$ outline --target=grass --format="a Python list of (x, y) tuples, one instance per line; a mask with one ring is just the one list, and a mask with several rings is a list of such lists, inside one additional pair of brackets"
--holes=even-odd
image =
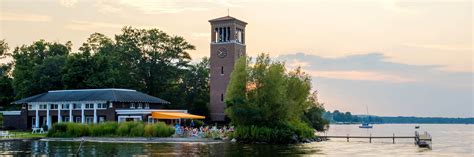
[(12, 134), (12, 138), (42, 138), (46, 137), (46, 133), (41, 134), (37, 133), (33, 134), (31, 132), (21, 131), (9, 131), (10, 134)]

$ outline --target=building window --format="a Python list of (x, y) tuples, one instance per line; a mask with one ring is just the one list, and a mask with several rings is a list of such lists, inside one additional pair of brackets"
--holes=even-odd
[(56, 104), (51, 104), (50, 109), (58, 109), (58, 105)]
[(97, 103), (97, 108), (100, 109), (106, 109), (107, 108), (107, 104), (105, 103), (99, 103), (98, 105)]
[(221, 94), (221, 100), (223, 103), (224, 100), (224, 96), (222, 92)]
[(78, 116), (76, 117), (75, 118), (75, 122), (77, 123), (81, 123), (82, 121), (81, 122), (81, 118), (82, 117)]
[(138, 107), (136, 108), (141, 109), (143, 108), (143, 107), (142, 103), (138, 103)]
[(63, 122), (69, 122), (69, 117), (67, 116), (65, 116), (63, 120)]
[(85, 117), (85, 121), (87, 121), (84, 123), (88, 124), (92, 124), (93, 122), (93, 117)]
[(36, 117), (32, 117), (32, 126), (31, 124), (32, 128), (34, 128), (36, 127)]
[(221, 66), (221, 75), (224, 75), (224, 68), (225, 67)]
[(149, 109), (150, 107), (148, 103), (145, 104), (145, 109)]
[(83, 104), (73, 104), (73, 108), (76, 109), (81, 109), (81, 105)]
[(131, 103), (130, 106), (131, 109), (135, 109), (135, 103)]
[(62, 109), (69, 109), (69, 104), (62, 104)]
[(99, 117), (98, 122), (99, 120), (99, 123), (105, 122), (105, 117), (101, 117), (103, 116)]
[(45, 104), (40, 104), (39, 107), (39, 109), (47, 109), (47, 105)]
[(94, 108), (94, 104), (85, 104), (85, 108), (88, 109), (93, 109)]
[(28, 105), (28, 110), (32, 110), (33, 109), (32, 105)]

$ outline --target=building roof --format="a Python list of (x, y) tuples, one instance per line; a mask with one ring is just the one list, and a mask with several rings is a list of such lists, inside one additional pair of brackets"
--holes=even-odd
[(135, 102), (152, 103), (169, 104), (169, 102), (156, 97), (152, 96), (139, 92), (135, 90), (125, 89), (118, 89), (111, 88), (107, 89), (89, 89), (67, 90), (55, 90), (29, 97), (19, 100), (13, 102), (13, 104), (35, 103), (48, 102), (66, 102), (89, 101), (97, 101), (120, 102)]
[(245, 26), (247, 23), (236, 18), (229, 16), (226, 16), (222, 17), (209, 20), (209, 22), (213, 23), (211, 22), (224, 21), (228, 21), (235, 20), (244, 24)]

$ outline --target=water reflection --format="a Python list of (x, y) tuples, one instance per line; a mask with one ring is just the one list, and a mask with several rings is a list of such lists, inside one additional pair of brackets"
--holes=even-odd
[[(356, 139), (346, 142), (345, 139), (336, 139), (325, 142), (320, 142), (292, 145), (245, 144), (227, 143), (103, 143), (85, 142), (82, 149), (78, 153), (79, 156), (129, 156), (134, 155), (138, 156), (142, 155), (147, 156), (235, 156), (239, 157), (246, 156), (275, 156), (326, 155), (348, 156), (359, 155), (367, 155), (371, 156), (390, 155), (412, 156), (416, 155), (437, 156), (472, 156), (473, 152), (474, 130), (474, 125), (424, 125), (423, 127), (430, 131), (434, 137), (433, 150), (415, 147), (412, 139), (401, 139), (396, 141), (393, 145), (391, 140), (378, 139), (374, 140), (370, 143), (365, 139)], [(0, 156), (6, 155), (27, 156), (70, 156), (75, 154), (81, 142), (52, 142), (33, 140), (35, 141), (4, 141), (0, 142)], [(384, 135), (394, 133), (401, 135), (410, 135), (413, 131), (413, 127), (409, 125), (377, 125), (375, 129), (371, 130), (372, 135)], [(358, 135), (368, 134), (366, 130), (360, 130), (355, 126), (345, 125), (343, 126), (335, 126), (330, 129), (328, 134), (333, 135), (352, 133)]]
[[(85, 142), (82, 148), (77, 154), (81, 156), (106, 156), (115, 155), (119, 156), (138, 155), (163, 155), (167, 156), (182, 155), (195, 155), (199, 156), (203, 155), (218, 156), (247, 156), (278, 155), (312, 154), (321, 154), (321, 150), (308, 147), (304, 145), (269, 145), (259, 144), (255, 145), (230, 143), (157, 143), (150, 144), (146, 143), (101, 143)], [(63, 142), (41, 141), (6, 141), (1, 143), (0, 148), (0, 155), (50, 155), (61, 156), (74, 155), (81, 142)]]

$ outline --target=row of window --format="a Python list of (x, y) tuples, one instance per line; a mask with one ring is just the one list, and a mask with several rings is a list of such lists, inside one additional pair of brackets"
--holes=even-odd
[[(90, 124), (92, 124), (93, 123), (94, 117), (88, 116), (86, 116), (85, 119), (85, 123)], [(73, 122), (80, 123), (82, 122), (82, 117), (78, 116), (75, 116), (73, 120)], [(105, 117), (103, 116), (98, 116), (98, 121), (99, 123), (104, 122), (105, 122)], [(70, 122), (68, 116), (64, 116), (66, 117), (62, 117), (62, 122)], [(36, 117), (32, 117), (32, 126), (35, 127), (36, 121)], [(46, 124), (46, 118), (43, 118), (43, 120), (42, 124)]]
[[(83, 104), (49, 104), (51, 105), (50, 108), (51, 110), (55, 110), (59, 108), (62, 109), (69, 109), (70, 106), (68, 105), (72, 105), (73, 109), (81, 109), (81, 105)], [(97, 105), (97, 109), (106, 109), (108, 106), (108, 104), (106, 103), (98, 103)], [(37, 106), (39, 107), (38, 109), (42, 110), (46, 110), (48, 104), (41, 104)], [(85, 104), (85, 109), (92, 109), (94, 108), (94, 104)], [(33, 105), (28, 105), (28, 109), (31, 110), (33, 109)]]
[(130, 105), (131, 110), (132, 109), (136, 109), (134, 108), (139, 109), (144, 109), (142, 108), (149, 109), (150, 108), (148, 103), (144, 104), (144, 105), (141, 103), (136, 103), (138, 104), (132, 103)]

